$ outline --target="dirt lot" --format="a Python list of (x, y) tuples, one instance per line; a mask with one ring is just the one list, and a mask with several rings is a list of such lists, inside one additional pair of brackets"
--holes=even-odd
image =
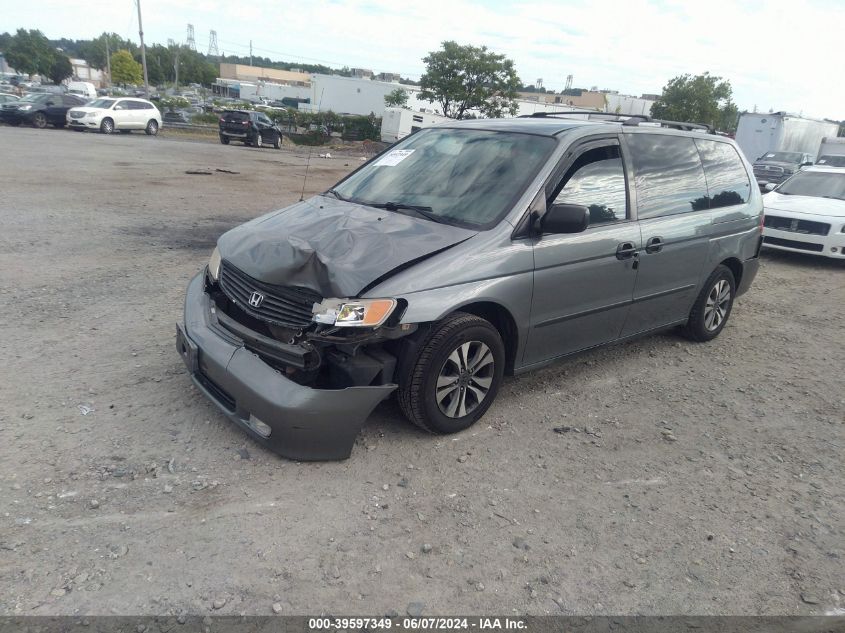
[[(692, 344), (670, 333), (594, 352), (510, 381), (481, 425), (451, 438), (428, 437), (405, 422), (393, 401), (377, 408), (347, 462), (298, 464), (275, 457), (245, 437), (193, 388), (173, 345), (187, 280), (205, 264), (218, 234), (242, 221), (299, 199), (306, 153), (145, 137), (0, 128), (3, 181), (0, 204), (0, 355), (4, 360), (0, 392), (0, 610), (4, 614), (272, 613), (274, 603), (285, 613), (380, 614), (421, 610), (425, 613), (814, 614), (845, 608), (845, 470), (843, 464), (845, 266), (806, 257), (767, 254), (753, 290), (740, 300), (724, 333), (709, 345)], [(355, 156), (312, 160), (306, 194), (320, 191), (357, 164)]]

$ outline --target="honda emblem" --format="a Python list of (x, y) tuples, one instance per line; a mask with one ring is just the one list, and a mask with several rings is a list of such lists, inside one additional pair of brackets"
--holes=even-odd
[(254, 308), (259, 308), (262, 304), (266, 296), (258, 292), (253, 292), (249, 299), (249, 305)]

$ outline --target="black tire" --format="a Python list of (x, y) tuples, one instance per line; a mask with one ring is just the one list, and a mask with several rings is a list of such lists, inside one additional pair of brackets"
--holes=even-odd
[(112, 119), (107, 117), (101, 121), (100, 130), (103, 134), (112, 134), (114, 131), (114, 123)]
[(47, 127), (48, 122), (46, 117), (44, 113), (40, 112), (36, 112), (33, 117), (33, 124), (37, 129), (43, 129)]
[[(683, 328), (683, 334), (692, 341), (705, 342), (714, 339), (724, 328), (730, 316), (736, 293), (736, 282), (732, 271), (724, 265), (719, 265), (708, 278), (694, 304), (687, 323)], [(726, 300), (721, 300), (720, 288), (729, 288)]]
[[(403, 412), (410, 421), (429, 432), (443, 434), (454, 433), (468, 428), (484, 415), (494, 401), (500, 386), (504, 370), (505, 356), (504, 345), (496, 328), (489, 322), (474, 315), (457, 312), (434, 325), (419, 348), (417, 358), (403, 364), (403, 370), (399, 380), (398, 401)], [(483, 360), (470, 357), (475, 344), (477, 350), (482, 350), (482, 343), (492, 355), (492, 368), (487, 370), (488, 362), (479, 370), (475, 378), (462, 372), (455, 382), (447, 385), (445, 389), (453, 388), (439, 403), (437, 397), (437, 383), (452, 362), (450, 357), (468, 344), (469, 353), (465, 354), (470, 366), (472, 360)], [(448, 416), (441, 407), (449, 408), (452, 398), (464, 398), (468, 412), (462, 416)], [(476, 395), (477, 390), (474, 380), (490, 380), (486, 395), (479, 401)]]
[(145, 129), (145, 133), (149, 136), (157, 136), (159, 129), (159, 123), (154, 119), (150, 119), (146, 125)]
[(221, 144), (228, 145), (230, 141), (229, 137), (228, 136), (220, 135), (220, 140)]
[(256, 133), (252, 141), (252, 145), (256, 148), (261, 148), (263, 143), (262, 138), (260, 132), (256, 132)]
[(275, 149), (281, 149), (282, 147), (282, 136), (281, 134), (277, 134), (273, 144)]

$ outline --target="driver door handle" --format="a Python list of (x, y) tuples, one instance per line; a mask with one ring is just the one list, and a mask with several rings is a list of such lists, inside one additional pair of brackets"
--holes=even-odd
[(637, 250), (635, 245), (631, 242), (623, 242), (618, 245), (616, 252), (616, 257), (620, 260), (629, 259), (637, 256)]
[(646, 253), (656, 253), (661, 251), (664, 244), (661, 237), (656, 236), (648, 239), (646, 243), (645, 249)]

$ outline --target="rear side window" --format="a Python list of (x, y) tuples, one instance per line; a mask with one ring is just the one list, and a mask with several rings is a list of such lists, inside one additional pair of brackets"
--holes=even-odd
[(735, 148), (728, 143), (699, 139), (695, 139), (695, 143), (698, 148), (703, 165), (710, 199), (710, 208), (714, 209), (741, 204), (748, 202), (750, 195), (750, 182), (744, 165)]
[(630, 134), (627, 139), (631, 150), (637, 194), (638, 219), (667, 216), (709, 209), (708, 193), (701, 161), (694, 140), (690, 137), (650, 134)]

